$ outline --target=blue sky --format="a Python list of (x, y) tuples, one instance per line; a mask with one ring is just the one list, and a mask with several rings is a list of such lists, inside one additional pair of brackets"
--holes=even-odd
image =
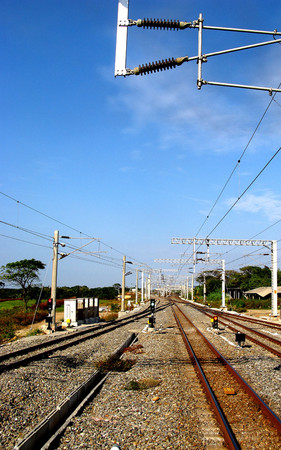
[[(173, 237), (192, 237), (196, 235), (250, 139), (271, 99), (266, 92), (207, 86), (197, 91), (197, 63), (192, 61), (174, 69), (144, 76), (114, 77), (117, 1), (76, 0), (0, 0), (0, 32), (1, 48), (0, 92), (1, 180), (0, 265), (24, 258), (41, 259), (50, 269), (41, 275), (46, 284), (50, 284), (51, 239), (56, 228), (61, 234), (78, 238), (91, 236), (101, 239), (87, 248), (92, 252), (100, 251), (100, 260), (91, 255), (79, 254), (85, 260), (68, 257), (59, 262), (58, 284), (98, 286), (121, 282), (122, 255), (135, 262), (145, 263), (154, 268), (170, 266), (154, 263), (154, 258), (179, 258), (189, 248), (170, 244)], [(274, 1), (206, 1), (130, 0), (130, 19), (147, 17), (194, 21), (202, 12), (205, 25), (268, 30), (278, 29), (281, 15), (281, 3)], [(281, 219), (280, 158), (278, 154), (210, 237), (249, 239), (269, 227), (258, 239), (279, 239), (281, 224), (272, 225)], [(281, 96), (277, 94), (226, 188), (198, 236), (205, 238), (280, 147)], [(202, 67), (205, 80), (273, 87), (277, 87), (281, 81), (281, 44), (210, 58)], [(127, 68), (169, 57), (197, 56), (197, 30), (170, 31), (148, 30), (132, 27), (128, 31)], [(203, 52), (207, 53), (273, 39), (266, 36), (203, 30)], [(231, 262), (243, 254), (249, 253), (249, 249), (235, 249), (212, 247), (211, 252), (223, 254), (227, 262), (227, 270), (248, 264), (271, 264), (268, 257), (245, 258)], [(42, 234), (45, 239), (23, 231), (22, 227)], [(80, 239), (71, 241), (77, 248), (87, 241)], [(134, 275), (127, 279), (128, 286), (134, 284)]]

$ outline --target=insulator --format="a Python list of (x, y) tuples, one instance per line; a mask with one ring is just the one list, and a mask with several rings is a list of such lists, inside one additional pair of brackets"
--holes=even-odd
[(139, 75), (143, 75), (152, 72), (159, 72), (159, 70), (164, 70), (174, 68), (177, 66), (181, 65), (183, 62), (188, 61), (188, 56), (184, 56), (186, 57), (175, 58), (171, 58), (160, 61), (150, 63), (141, 65), (141, 66), (134, 68), (131, 72), (132, 74)]
[(136, 25), (139, 27), (154, 29), (156, 28), (165, 29), (183, 29), (188, 27), (191, 26), (191, 22), (186, 22), (161, 19), (154, 19), (150, 18), (152, 19), (140, 19), (136, 21)]
[(169, 58), (168, 60), (166, 59), (161, 61), (155, 62), (150, 63), (142, 65), (137, 68), (139, 72), (135, 74), (142, 74), (140, 75), (146, 74), (152, 72), (159, 72), (159, 70), (164, 70), (176, 67), (176, 63), (174, 59), (175, 58)]

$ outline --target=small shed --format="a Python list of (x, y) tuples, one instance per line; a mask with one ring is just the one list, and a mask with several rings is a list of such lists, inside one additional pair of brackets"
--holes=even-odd
[[(261, 287), (254, 289), (244, 292), (244, 295), (248, 298), (254, 299), (257, 298), (265, 298), (270, 297), (272, 292), (272, 288), (270, 287)], [(281, 286), (279, 287), (277, 287), (277, 294), (281, 294)]]
[(87, 323), (94, 323), (99, 322), (99, 298), (78, 298), (74, 299), (64, 299), (64, 319), (63, 326), (76, 326)]

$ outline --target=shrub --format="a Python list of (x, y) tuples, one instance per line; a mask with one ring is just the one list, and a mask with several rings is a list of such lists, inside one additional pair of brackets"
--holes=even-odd
[(27, 333), (27, 336), (36, 336), (42, 334), (42, 332), (38, 327), (37, 329), (31, 330)]
[(246, 306), (245, 301), (244, 299), (240, 299), (233, 302), (233, 309), (237, 312), (246, 312), (247, 310)]
[(10, 321), (5, 320), (5, 318), (0, 318), (0, 344), (15, 337), (15, 327), (13, 322), (9, 320)]
[(111, 303), (110, 307), (112, 312), (116, 312), (120, 311), (120, 304), (116, 303)]
[(95, 363), (96, 368), (103, 373), (106, 373), (111, 371), (120, 372), (125, 372), (131, 369), (132, 367), (136, 362), (136, 360), (128, 359), (127, 360), (123, 359), (119, 359), (119, 357), (114, 356), (113, 358), (112, 356), (108, 358), (103, 360), (97, 361)]
[(161, 382), (162, 381), (158, 379), (148, 378), (143, 378), (145, 379), (136, 380), (132, 380), (127, 383), (124, 388), (126, 389), (124, 390), (143, 390), (158, 386)]

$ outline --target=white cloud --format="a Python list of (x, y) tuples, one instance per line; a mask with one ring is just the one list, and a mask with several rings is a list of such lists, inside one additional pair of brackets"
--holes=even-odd
[[(260, 194), (249, 194), (242, 198), (237, 204), (234, 209), (239, 212), (244, 212), (252, 214), (261, 214), (265, 217), (271, 222), (276, 221), (281, 219), (281, 201), (279, 196), (271, 191), (267, 190)], [(229, 206), (233, 204), (237, 199), (231, 198), (226, 202)]]

